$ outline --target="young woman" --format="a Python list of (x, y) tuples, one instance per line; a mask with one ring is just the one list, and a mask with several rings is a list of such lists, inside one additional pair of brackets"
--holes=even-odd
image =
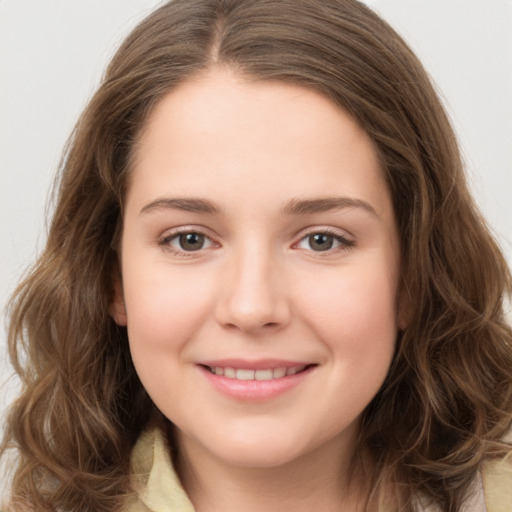
[(439, 101), (421, 65), (395, 32), (364, 5), (352, 0), (178, 0), (162, 6), (137, 27), (114, 56), (102, 84), (79, 121), (63, 161), (58, 200), (45, 251), (12, 300), (9, 339), (12, 361), (23, 382), (22, 393), (10, 412), (4, 446), (17, 449), (10, 510), (85, 511), (272, 511), (317, 509), (323, 511), (508, 510), (511, 502), (512, 465), (506, 440), (512, 412), (512, 333), (503, 316), (503, 300), (512, 287), (508, 268), (468, 194), (455, 138)]

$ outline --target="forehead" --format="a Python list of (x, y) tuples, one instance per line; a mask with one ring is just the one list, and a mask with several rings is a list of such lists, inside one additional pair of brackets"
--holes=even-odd
[[(309, 89), (280, 82), (249, 81), (226, 69), (213, 69), (186, 82), (166, 95), (154, 109), (139, 137), (134, 162), (131, 188), (148, 197), (157, 193), (200, 196), (213, 193), (220, 199), (229, 192), (241, 191), (260, 200), (269, 195), (269, 186), (291, 196), (344, 194), (349, 195), (366, 195), (375, 202), (386, 198), (387, 190), (372, 141), (361, 127), (346, 113), (321, 94)], [(377, 205), (377, 210), (387, 205)]]

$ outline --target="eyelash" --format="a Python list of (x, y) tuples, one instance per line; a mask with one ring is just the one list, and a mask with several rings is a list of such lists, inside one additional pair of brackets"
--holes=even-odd
[(190, 251), (182, 250), (174, 248), (171, 244), (172, 241), (183, 235), (195, 234), (204, 237), (205, 240), (208, 240), (211, 245), (218, 245), (207, 235), (199, 229), (183, 228), (161, 237), (158, 242), (158, 245), (162, 247), (167, 251), (176, 256), (185, 258), (190, 257), (197, 257), (197, 255), (203, 251), (203, 247), (195, 251)]
[(353, 248), (355, 244), (355, 242), (346, 238), (346, 237), (335, 231), (331, 229), (327, 228), (316, 228), (318, 229), (313, 229), (304, 234), (297, 243), (294, 244), (294, 247), (298, 247), (301, 243), (309, 237), (316, 235), (326, 235), (332, 237), (334, 242), (338, 242), (340, 246), (323, 251), (315, 251), (312, 249), (308, 249), (317, 256), (322, 257), (326, 257), (330, 255), (335, 254), (339, 252), (347, 251)]
[[(355, 242), (350, 240), (331, 229), (327, 228), (318, 228), (310, 230), (301, 237), (299, 241), (293, 244), (292, 248), (300, 248), (299, 245), (310, 237), (316, 235), (326, 235), (333, 238), (334, 242), (339, 243), (338, 247), (330, 248), (324, 251), (315, 251), (312, 249), (304, 249), (323, 257), (336, 253), (350, 250), (354, 247)], [(194, 251), (187, 251), (174, 248), (171, 244), (172, 241), (183, 235), (197, 235), (202, 237), (209, 242), (212, 246), (219, 245), (210, 237), (200, 230), (189, 229), (180, 229), (171, 233), (161, 237), (158, 241), (158, 245), (162, 247), (176, 256), (187, 258), (196, 256), (203, 252), (204, 246)]]

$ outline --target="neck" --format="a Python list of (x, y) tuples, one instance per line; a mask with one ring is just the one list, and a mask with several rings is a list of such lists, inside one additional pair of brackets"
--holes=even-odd
[(181, 433), (178, 439), (181, 456), (178, 468), (184, 487), (194, 505), (196, 512), (230, 512), (243, 510), (245, 512), (281, 512), (282, 510), (330, 512), (342, 510), (348, 512), (361, 512), (366, 509), (366, 497), (367, 493), (361, 471), (356, 468), (352, 473), (350, 465), (352, 453), (347, 444), (336, 439), (292, 461), (270, 467), (249, 467), (231, 464), (215, 457)]

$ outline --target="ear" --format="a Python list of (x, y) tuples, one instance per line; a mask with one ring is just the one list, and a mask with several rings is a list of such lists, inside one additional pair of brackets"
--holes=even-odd
[(110, 305), (109, 309), (109, 313), (117, 325), (122, 326), (127, 326), (127, 316), (121, 280), (121, 276), (117, 272), (113, 282), (113, 291)]

